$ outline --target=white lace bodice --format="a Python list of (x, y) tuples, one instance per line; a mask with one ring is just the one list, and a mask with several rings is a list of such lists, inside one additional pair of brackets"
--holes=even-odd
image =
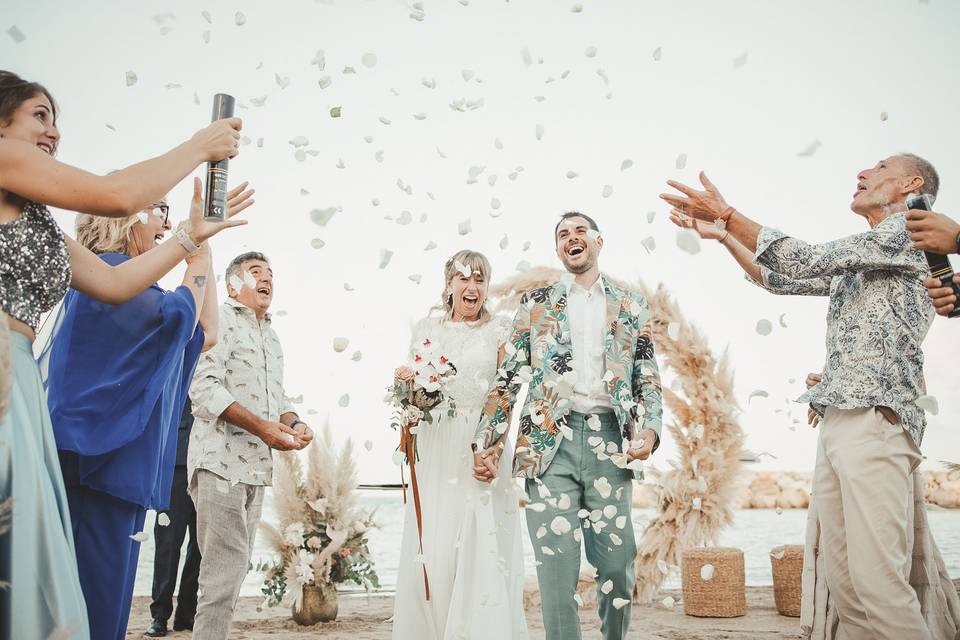
[(483, 325), (475, 326), (460, 322), (454, 322), (436, 317), (423, 318), (414, 326), (411, 347), (428, 338), (435, 346), (438, 352), (448, 357), (457, 369), (457, 375), (450, 383), (448, 394), (455, 402), (458, 413), (465, 413), (480, 410), (495, 378), (499, 344), (509, 336), (512, 324), (509, 318), (497, 316)]

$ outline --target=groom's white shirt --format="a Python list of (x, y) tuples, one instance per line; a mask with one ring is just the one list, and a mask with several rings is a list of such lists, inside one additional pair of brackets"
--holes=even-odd
[(574, 282), (569, 288), (567, 306), (572, 341), (573, 369), (577, 375), (577, 381), (573, 388), (572, 406), (575, 411), (584, 414), (613, 411), (612, 401), (603, 384), (604, 354), (605, 335), (610, 330), (607, 321), (606, 296), (602, 281), (599, 276), (589, 289), (585, 288)]

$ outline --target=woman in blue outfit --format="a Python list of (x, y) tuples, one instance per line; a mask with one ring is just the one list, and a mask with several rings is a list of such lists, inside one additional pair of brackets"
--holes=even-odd
[[(104, 304), (79, 291), (68, 291), (40, 359), (41, 371), (46, 375), (48, 403), (71, 515), (80, 581), (91, 622), (91, 639), (122, 640), (126, 634), (140, 544), (134, 536), (142, 531), (146, 509), (167, 509), (176, 455), (178, 422), (200, 352), (213, 346), (217, 335), (218, 307), (209, 251), (205, 242), (198, 251), (185, 257), (187, 268), (181, 286), (167, 292), (155, 284), (122, 305)], [(159, 200), (134, 217), (118, 219), (82, 215), (77, 218), (76, 241), (115, 266), (156, 248), (170, 226), (167, 201)], [(244, 184), (228, 194), (229, 216), (245, 208), (252, 191), (243, 192)], [(203, 204), (199, 180), (195, 180), (191, 217), (202, 216)]]
[(0, 503), (13, 498), (11, 530), (0, 537), (0, 580), (11, 584), (0, 592), (0, 639), (45, 640), (55, 632), (62, 638), (88, 639), (89, 625), (77, 569), (70, 515), (39, 368), (31, 350), (41, 316), (55, 306), (70, 287), (106, 304), (119, 304), (134, 298), (183, 260), (186, 255), (220, 230), (243, 223), (235, 221), (215, 223), (192, 217), (179, 230), (178, 237), (121, 264), (111, 265), (63, 234), (46, 206), (110, 217), (129, 217), (157, 200), (202, 163), (236, 155), (241, 124), (238, 118), (215, 122), (169, 152), (107, 176), (97, 176), (54, 160), (61, 136), (56, 126), (57, 107), (47, 89), (0, 69), (0, 320), (9, 328), (9, 359), (12, 373), (6, 415), (0, 419)]

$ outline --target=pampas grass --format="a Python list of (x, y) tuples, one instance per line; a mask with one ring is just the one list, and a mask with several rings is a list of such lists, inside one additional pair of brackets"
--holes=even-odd
[(279, 557), (276, 562), (258, 567), (266, 573), (264, 591), (268, 598), (268, 604), (292, 604), (299, 612), (302, 602), (303, 586), (351, 581), (368, 588), (380, 586), (367, 550), (365, 533), (375, 525), (372, 514), (357, 507), (357, 471), (350, 439), (338, 452), (330, 427), (327, 423), (319, 437), (308, 447), (306, 472), (297, 452), (282, 452), (277, 455), (273, 481), (274, 503), (278, 526), (261, 521), (260, 528), (268, 545)]
[[(664, 426), (680, 449), (679, 459), (669, 461), (670, 469), (658, 475), (658, 514), (647, 526), (638, 543), (634, 601), (650, 602), (668, 575), (661, 568), (679, 565), (683, 551), (702, 545), (716, 545), (722, 530), (732, 522), (732, 507), (738, 486), (737, 476), (740, 471), (743, 434), (736, 416), (738, 409), (733, 392), (733, 378), (726, 355), (718, 359), (712, 354), (702, 333), (683, 318), (677, 305), (662, 286), (652, 293), (642, 282), (632, 286), (606, 277), (620, 288), (643, 294), (651, 311), (653, 339), (660, 361), (677, 374), (682, 394), (663, 389), (664, 402), (675, 419)], [(563, 271), (540, 267), (518, 275), (491, 289), (491, 295), (500, 297), (497, 310), (516, 308), (523, 292), (558, 282)]]

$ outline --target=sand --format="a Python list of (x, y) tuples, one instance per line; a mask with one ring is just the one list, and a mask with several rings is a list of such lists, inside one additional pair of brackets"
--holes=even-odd
[[(799, 619), (780, 616), (773, 606), (772, 588), (768, 587), (747, 587), (748, 615), (742, 618), (722, 619), (701, 619), (684, 615), (680, 604), (670, 611), (659, 604), (634, 606), (629, 638), (675, 640), (764, 640), (799, 637)], [(314, 640), (318, 638), (361, 640), (390, 640), (393, 596), (355, 597), (341, 597), (338, 618), (335, 622), (302, 627), (293, 622), (288, 612), (281, 609), (265, 609), (257, 613), (260, 598), (240, 598), (230, 639), (235, 640), (261, 640), (279, 637), (291, 640)], [(149, 624), (149, 598), (136, 597), (133, 604), (127, 635), (127, 639), (140, 638)], [(599, 638), (599, 622), (595, 608), (581, 610), (581, 621), (585, 638)], [(527, 610), (530, 640), (543, 640), (544, 634), (539, 607)], [(179, 640), (190, 638), (190, 632), (178, 632), (167, 637)], [(679, 599), (679, 592), (665, 590), (663, 594)]]

